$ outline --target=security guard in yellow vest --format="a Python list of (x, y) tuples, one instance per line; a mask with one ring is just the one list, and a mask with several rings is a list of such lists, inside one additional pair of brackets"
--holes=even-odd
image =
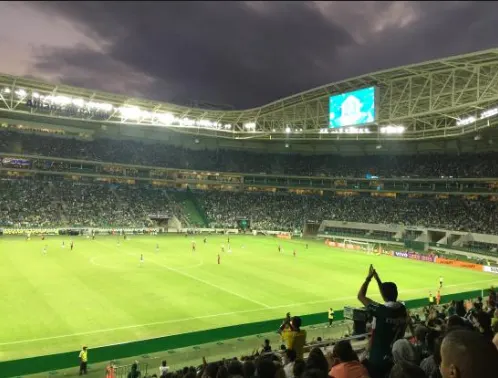
[(429, 302), (430, 306), (434, 305), (434, 298), (431, 292), (429, 294)]
[(329, 328), (332, 324), (334, 319), (334, 310), (331, 308), (330, 307), (328, 312)]

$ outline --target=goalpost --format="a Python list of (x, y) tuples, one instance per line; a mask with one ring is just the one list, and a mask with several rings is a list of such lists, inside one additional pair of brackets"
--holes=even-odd
[(360, 249), (364, 251), (368, 254), (372, 254), (374, 253), (375, 245), (374, 243), (359, 241), (347, 239), (345, 239), (344, 242), (345, 246), (350, 245), (357, 248), (354, 249)]

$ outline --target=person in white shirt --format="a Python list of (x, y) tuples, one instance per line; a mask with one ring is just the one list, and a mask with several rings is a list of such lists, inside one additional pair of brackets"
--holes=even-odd
[(160, 377), (165, 377), (169, 370), (169, 366), (167, 366), (167, 361), (165, 360), (163, 360), (160, 367), (159, 366)]
[(296, 352), (292, 349), (288, 349), (285, 351), (284, 360), (285, 364), (283, 368), (286, 378), (294, 378), (293, 367), (294, 369), (294, 363), (296, 359)]

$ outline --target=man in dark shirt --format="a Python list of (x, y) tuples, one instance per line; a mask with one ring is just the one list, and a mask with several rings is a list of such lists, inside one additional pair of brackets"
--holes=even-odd
[[(388, 282), (382, 283), (376, 271), (371, 264), (366, 280), (359, 290), (358, 299), (367, 309), (373, 317), (372, 330), (372, 334), (370, 340), (368, 366), (369, 371), (372, 378), (382, 377), (389, 371), (390, 367), (391, 354), (392, 346), (396, 340), (404, 337), (407, 325), (408, 317), (407, 311), (405, 307), (402, 303), (397, 301), (398, 293), (396, 284), (392, 282)], [(374, 301), (366, 296), (369, 284), (373, 277), (376, 280), (381, 294), (385, 303), (381, 304)]]

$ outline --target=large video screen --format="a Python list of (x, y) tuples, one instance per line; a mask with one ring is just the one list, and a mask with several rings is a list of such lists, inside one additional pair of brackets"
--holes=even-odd
[(355, 126), (373, 123), (375, 120), (375, 87), (370, 87), (332, 96), (329, 99), (329, 128), (337, 128), (349, 126)]

